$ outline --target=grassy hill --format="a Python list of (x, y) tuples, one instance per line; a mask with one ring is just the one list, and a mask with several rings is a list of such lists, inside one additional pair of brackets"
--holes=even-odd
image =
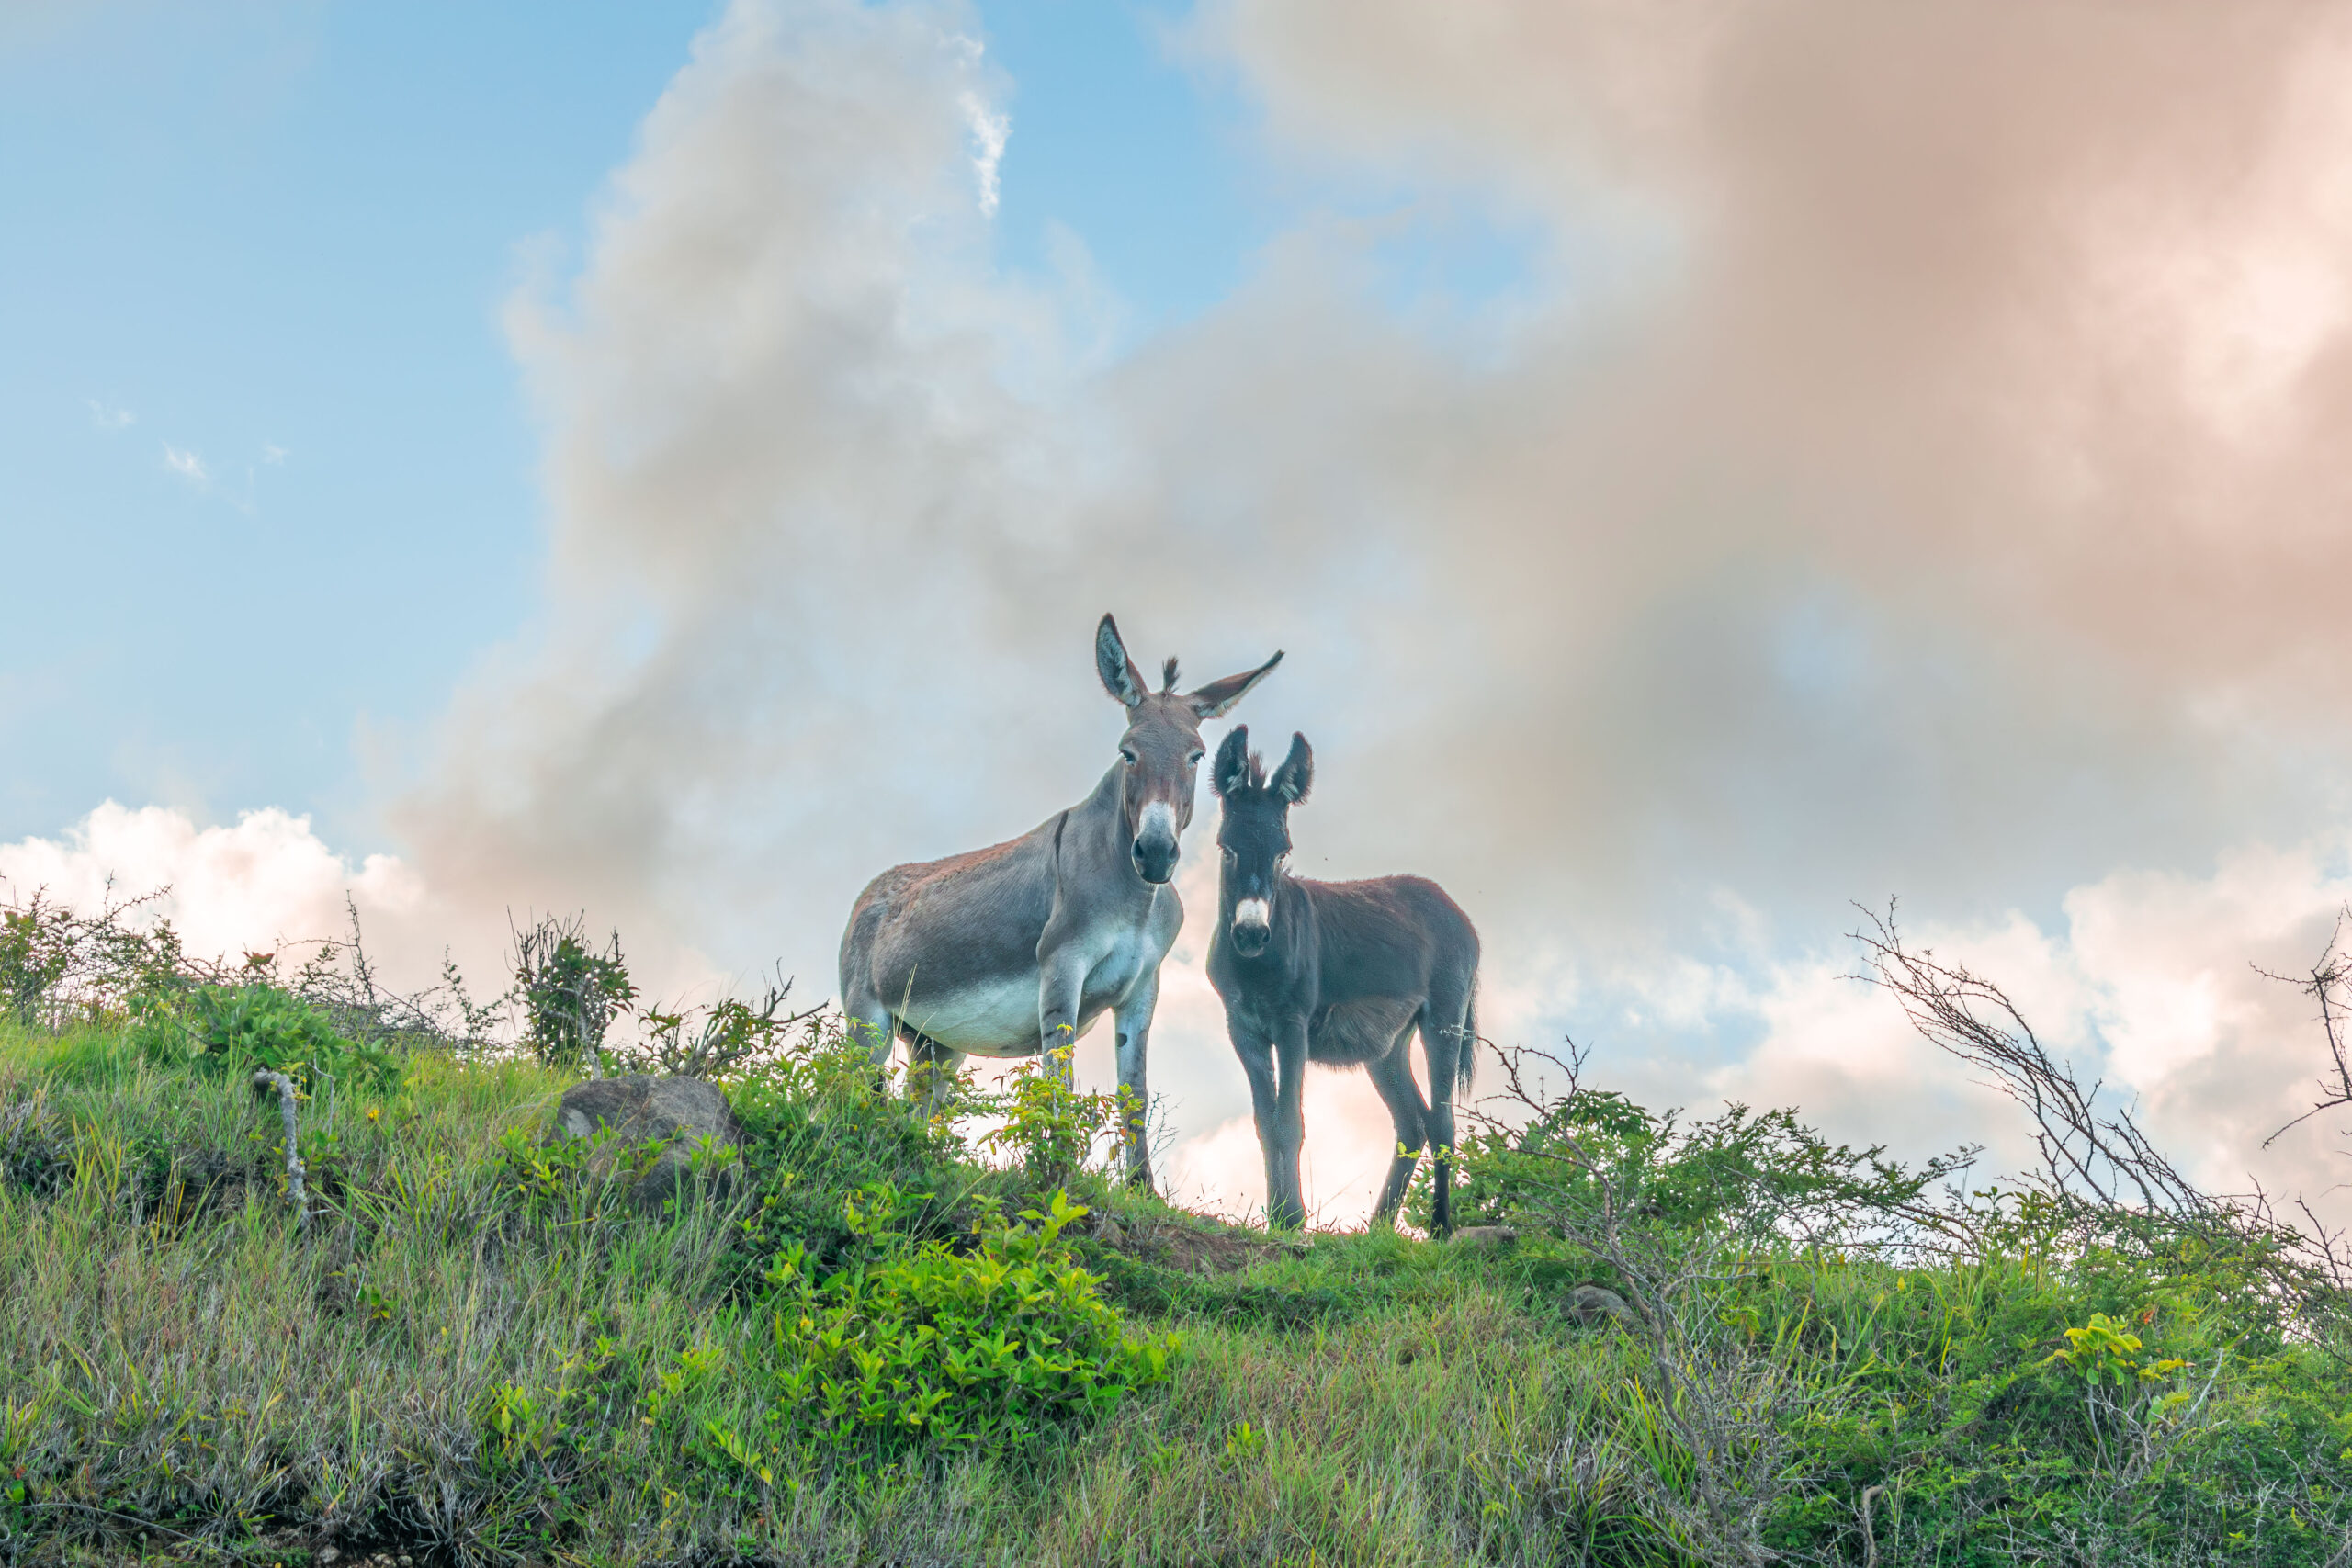
[[(1925, 1202), (1925, 1178), (1814, 1140), (1794, 1119), (1735, 1115), (1689, 1127), (1586, 1090), (1467, 1150), (1470, 1209), (1518, 1234), (1437, 1243), (1392, 1231), (1269, 1238), (1109, 1187), (1082, 1156), (1108, 1108), (1033, 1080), (989, 1159), (874, 1077), (821, 1027), (728, 1078), (747, 1136), (734, 1158), (704, 1156), (686, 1196), (649, 1209), (628, 1180), (652, 1150), (548, 1141), (551, 1109), (574, 1075), (408, 1039), (360, 1049), (255, 985), (212, 999), (56, 1030), (0, 1024), (0, 1562), (1160, 1563), (2352, 1563), (2352, 1383), (2335, 1299), (2256, 1237), (2085, 1215), (2034, 1199), (1973, 1199), (1969, 1223), (1893, 1247), (1871, 1225)], [(308, 1213), (289, 1204), (277, 1100), (248, 1082), (257, 1061), (298, 1080)]]

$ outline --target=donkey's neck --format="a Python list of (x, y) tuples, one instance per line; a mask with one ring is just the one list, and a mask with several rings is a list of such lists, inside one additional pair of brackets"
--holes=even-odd
[(1104, 774), (1091, 792), (1065, 814), (1070, 827), (1088, 832), (1102, 831), (1116, 835), (1125, 830), (1124, 798), (1124, 769), (1115, 762)]
[(1083, 853), (1089, 863), (1100, 867), (1114, 880), (1131, 881), (1138, 890), (1151, 888), (1133, 866), (1130, 848), (1134, 835), (1125, 812), (1123, 766), (1114, 763), (1087, 797), (1065, 811), (1058, 836), (1066, 854), (1075, 851)]

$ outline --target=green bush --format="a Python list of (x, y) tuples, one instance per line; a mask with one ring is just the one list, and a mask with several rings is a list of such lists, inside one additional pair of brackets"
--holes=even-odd
[(543, 1065), (574, 1071), (585, 1064), (591, 1053), (601, 1052), (612, 1020), (632, 1009), (639, 992), (629, 976), (616, 931), (603, 953), (591, 946), (584, 934), (584, 919), (577, 916), (568, 922), (544, 918), (531, 931), (515, 934), (514, 995), (524, 1008), (524, 1043)]
[(1008, 1090), (976, 1106), (1002, 1115), (1001, 1124), (980, 1139), (986, 1147), (1018, 1154), (1028, 1177), (1043, 1190), (1068, 1182), (1088, 1167), (1100, 1140), (1124, 1132), (1123, 1101), (1124, 1092), (1081, 1092), (1069, 1077), (1071, 1047), (1067, 1046), (1033, 1059), (1014, 1075)]
[(299, 997), (263, 982), (237, 985), (198, 985), (179, 995), (150, 992), (133, 999), (132, 1043), (142, 1057), (166, 1068), (185, 1067), (207, 1077), (244, 1077), (258, 1070), (284, 1073), (307, 1093), (321, 1077), (348, 1088), (382, 1093), (398, 1083), (400, 1060), (379, 1045), (343, 1037), (324, 1012)]
[[(1792, 1241), (1828, 1246), (1883, 1230), (1967, 1164), (1973, 1150), (1938, 1157), (1915, 1169), (1883, 1159), (1884, 1148), (1833, 1145), (1784, 1109), (1758, 1111), (1735, 1103), (1715, 1116), (1684, 1125), (1676, 1112), (1651, 1111), (1620, 1093), (1576, 1087), (1557, 1100), (1544, 1101), (1524, 1125), (1485, 1129), (1460, 1140), (1453, 1211), (1456, 1224), (1514, 1224), (1558, 1235), (1627, 1227), (1709, 1236), (1736, 1246)], [(1418, 1224), (1430, 1223), (1430, 1185), (1425, 1166), (1409, 1192), (1406, 1215)]]
[(1134, 1336), (1101, 1293), (1102, 1279), (1079, 1266), (1062, 1232), (1089, 1211), (1057, 1191), (1046, 1209), (1027, 1209), (1016, 1219), (987, 1215), (967, 1247), (914, 1240), (891, 1227), (902, 1203), (886, 1190), (847, 1205), (876, 1249), (867, 1260), (828, 1273), (797, 1244), (777, 1258), (752, 1312), (764, 1329), (740, 1374), (758, 1378), (770, 1401), (752, 1450), (731, 1434), (708, 1433), (737, 1464), (755, 1451), (797, 1466), (814, 1450), (887, 1457), (909, 1450), (999, 1451), (1025, 1440), (1050, 1424), (1099, 1417), (1134, 1391), (1165, 1380), (1177, 1340), (1173, 1335)]

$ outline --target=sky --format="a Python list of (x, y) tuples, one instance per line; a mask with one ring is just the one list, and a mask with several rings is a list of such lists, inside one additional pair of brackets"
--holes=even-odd
[[(2043, 1035), (2118, 1089), (2207, 1181), (2325, 1192), (2339, 1180), (2341, 1126), (2260, 1142), (2308, 1101), (2319, 1048), (2308, 1002), (2255, 971), (2308, 967), (2351, 894), (2341, 435), (2352, 409), (2352, 21), (2301, 4), (1972, 6), (1289, 0), (368, 7), (255, 0), (206, 9), (110, 0), (11, 7), (0, 31), (0, 536), (10, 633), (0, 652), (0, 877), (73, 893), (170, 883), (175, 919), (222, 951), (336, 928), (348, 892), (396, 970), (496, 972), (509, 910), (574, 909), (617, 928), (657, 991), (710, 997), (775, 964), (828, 996), (842, 919), (876, 871), (1013, 836), (1085, 794), (1120, 728), (1091, 670), (1093, 620), (1113, 610), (1143, 663), (1174, 652), (1197, 679), (1287, 656), (1235, 715), (1270, 751), (1306, 732), (1319, 770), (1293, 832), (1309, 875), (1431, 874), (1481, 926), (1485, 1031), (1503, 1045), (1588, 1045), (1596, 1078), (1656, 1104), (1792, 1103), (1836, 1135), (1921, 1155), (1971, 1140), (2019, 1158), (2021, 1122), (1853, 976), (1860, 902), (2010, 987)], [(1238, 1208), (1257, 1196), (1246, 1091), (1201, 971), (1216, 893), (1205, 796), (1178, 879), (1192, 916), (1166, 974), (1153, 1064), (1187, 1194)], [(1308, 1196), (1335, 1223), (1361, 1217), (1387, 1142), (1369, 1085), (1333, 1072), (1309, 1092)]]

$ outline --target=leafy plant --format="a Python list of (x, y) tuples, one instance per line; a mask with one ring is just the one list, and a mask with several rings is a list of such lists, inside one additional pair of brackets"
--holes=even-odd
[(568, 921), (544, 917), (529, 931), (514, 933), (515, 991), (525, 1009), (524, 1043), (543, 1065), (566, 1069), (596, 1068), (605, 1035), (615, 1017), (628, 1011), (639, 993), (628, 974), (616, 931), (602, 953), (592, 947), (584, 934), (584, 918), (576, 916)]
[(320, 1076), (381, 1093), (398, 1083), (400, 1060), (380, 1045), (344, 1038), (322, 1011), (302, 998), (268, 984), (200, 985), (180, 996), (148, 993), (134, 999), (132, 1042), (141, 1055), (161, 1066), (185, 1068), (210, 1077), (245, 1077), (256, 1071), (282, 1072), (307, 1092)]
[(2066, 1346), (2047, 1357), (2043, 1364), (2062, 1364), (2081, 1375), (2093, 1387), (2110, 1382), (2119, 1389), (2133, 1382), (2156, 1382), (2189, 1365), (2185, 1359), (2165, 1358), (2144, 1363), (2140, 1359), (2143, 1340), (2128, 1330), (2128, 1324), (2101, 1313), (2093, 1313), (2086, 1325), (2064, 1329)]
[(643, 1044), (621, 1053), (631, 1064), (652, 1071), (712, 1079), (778, 1053), (791, 1030), (813, 1024), (822, 1014), (822, 1008), (786, 1011), (792, 982), (784, 979), (768, 987), (757, 1004), (730, 997), (703, 1008), (682, 1007), (669, 1011), (649, 1009), (641, 1015), (646, 1035)]
[(774, 1396), (764, 1418), (767, 1436), (783, 1452), (805, 1445), (839, 1451), (1002, 1450), (1056, 1421), (1099, 1416), (1136, 1390), (1166, 1379), (1177, 1337), (1130, 1335), (1121, 1315), (1101, 1294), (1102, 1278), (1078, 1265), (1062, 1233), (1089, 1211), (1061, 1194), (1012, 1220), (988, 1214), (964, 1249), (938, 1241), (913, 1243), (876, 1216), (900, 1213), (895, 1193), (876, 1192), (854, 1220), (877, 1246), (876, 1257), (828, 1274), (797, 1244), (777, 1257), (756, 1310), (772, 1324), (757, 1368)]
[(987, 1108), (1000, 1111), (1004, 1120), (980, 1140), (987, 1147), (1017, 1152), (1031, 1179), (1042, 1189), (1065, 1184), (1088, 1165), (1098, 1140), (1125, 1130), (1122, 1093), (1082, 1092), (1074, 1088), (1069, 1068), (1071, 1047), (1064, 1045), (1031, 1062), (1013, 1077), (1011, 1089)]

